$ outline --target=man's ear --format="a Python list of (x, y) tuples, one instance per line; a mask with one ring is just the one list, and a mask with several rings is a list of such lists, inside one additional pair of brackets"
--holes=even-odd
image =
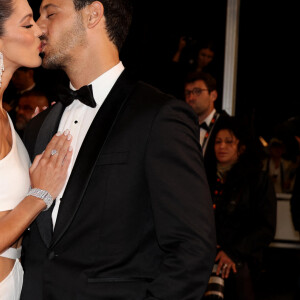
[(211, 91), (210, 95), (213, 102), (214, 101), (217, 99), (218, 94), (216, 90), (212, 90), (214, 91)]
[(86, 16), (87, 26), (89, 28), (94, 28), (101, 20), (104, 16), (104, 8), (101, 2), (99, 1), (95, 1), (93, 2), (85, 8), (86, 12)]

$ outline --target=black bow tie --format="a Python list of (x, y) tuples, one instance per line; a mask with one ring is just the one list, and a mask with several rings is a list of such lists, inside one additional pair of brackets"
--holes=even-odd
[(207, 122), (202, 122), (204, 123), (199, 124), (199, 128), (202, 128), (206, 130), (207, 131), (209, 131), (209, 128), (207, 124), (205, 123)]
[(76, 99), (80, 101), (84, 104), (93, 108), (95, 108), (97, 104), (96, 103), (94, 99), (93, 94), (92, 85), (88, 85), (90, 86), (84, 86), (80, 88), (81, 89), (75, 91), (71, 89), (64, 86), (59, 86), (58, 89), (58, 97), (59, 101), (63, 103), (66, 106), (70, 105), (75, 99)]

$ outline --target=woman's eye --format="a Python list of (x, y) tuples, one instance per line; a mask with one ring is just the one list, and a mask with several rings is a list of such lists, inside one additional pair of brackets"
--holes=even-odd
[(48, 18), (54, 15), (54, 13), (50, 14), (48, 14), (47, 17)]
[(32, 27), (33, 25), (30, 24), (30, 25), (23, 26), (23, 27), (28, 29)]

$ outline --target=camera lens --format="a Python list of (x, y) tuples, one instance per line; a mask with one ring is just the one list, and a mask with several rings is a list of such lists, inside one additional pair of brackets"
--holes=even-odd
[(211, 274), (206, 291), (204, 295), (204, 299), (207, 300), (219, 300), (224, 299), (224, 280), (221, 276), (221, 272), (218, 276), (216, 273), (218, 265), (216, 263), (213, 268), (212, 274)]

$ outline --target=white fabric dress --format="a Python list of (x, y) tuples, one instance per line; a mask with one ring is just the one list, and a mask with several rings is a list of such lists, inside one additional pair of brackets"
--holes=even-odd
[[(29, 172), (30, 160), (26, 150), (20, 138), (14, 129), (11, 119), (9, 119), (12, 135), (12, 140), (13, 142), (11, 150), (0, 162), (0, 211), (5, 211), (14, 209), (24, 198), (30, 189), (30, 181)], [(14, 267), (8, 276), (0, 282), (0, 300), (17, 300), (19, 299), (23, 281), (23, 270), (19, 260), (20, 252), (15, 249), (10, 248), (0, 254), (0, 256), (7, 257), (16, 259)]]

